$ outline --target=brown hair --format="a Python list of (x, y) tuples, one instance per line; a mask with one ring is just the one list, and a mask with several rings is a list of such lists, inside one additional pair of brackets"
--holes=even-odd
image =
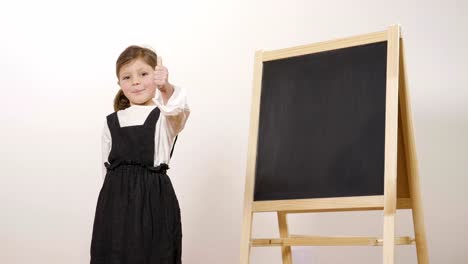
[[(119, 56), (116, 62), (116, 75), (119, 80), (119, 73), (122, 66), (136, 59), (142, 59), (149, 65), (154, 69), (157, 63), (157, 54), (152, 50), (148, 48), (133, 45), (126, 48)], [(125, 109), (130, 107), (130, 100), (126, 97), (120, 88), (114, 99), (114, 110), (116, 111)]]

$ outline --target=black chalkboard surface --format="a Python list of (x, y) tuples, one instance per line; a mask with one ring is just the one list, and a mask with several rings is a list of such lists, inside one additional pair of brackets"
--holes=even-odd
[(380, 195), (384, 194), (384, 170), (386, 90), (387, 40), (375, 43), (263, 62), (257, 153), (255, 172), (254, 201)]

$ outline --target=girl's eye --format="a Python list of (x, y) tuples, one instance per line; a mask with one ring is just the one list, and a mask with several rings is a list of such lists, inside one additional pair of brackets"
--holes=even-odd
[(141, 74), (144, 76), (148, 74), (145, 72)]
[(124, 77), (123, 76), (123, 80), (125, 80), (129, 78), (128, 76)]

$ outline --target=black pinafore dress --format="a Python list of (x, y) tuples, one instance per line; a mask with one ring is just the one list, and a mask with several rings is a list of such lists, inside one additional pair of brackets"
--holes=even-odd
[(117, 111), (107, 116), (107, 123), (111, 132), (112, 145), (108, 160), (106, 176), (98, 197), (94, 221), (90, 253), (91, 253), (91, 264), (181, 264), (182, 232), (179, 204), (170, 179), (166, 173), (168, 165), (164, 164), (154, 167), (155, 144), (154, 139), (156, 125), (161, 111), (156, 106), (148, 116), (143, 125), (120, 127)]

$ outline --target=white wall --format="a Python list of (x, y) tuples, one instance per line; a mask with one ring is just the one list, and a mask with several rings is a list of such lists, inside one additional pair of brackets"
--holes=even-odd
[[(89, 262), (89, 246), (96, 200), (101, 186), (100, 137), (105, 116), (112, 111), (112, 100), (116, 91), (115, 60), (124, 48), (132, 44), (146, 44), (155, 48), (169, 69), (171, 82), (188, 88), (192, 114), (178, 141), (170, 172), (181, 204), (183, 221), (183, 263), (238, 263), (249, 120), (253, 56), (256, 49), (277, 49), (383, 30), (392, 24), (401, 23), (406, 42), (406, 57), (430, 254), (432, 263), (466, 263), (468, 259), (465, 242), (468, 232), (465, 223), (468, 213), (467, 202), (468, 97), (467, 2), (462, 0), (396, 1), (314, 1), (300, 0), (278, 1), (107, 1), (45, 1), (9, 1), (0, 3), (0, 87), (1, 91), (0, 134), (0, 263), (79, 264)], [(381, 212), (362, 213), (336, 213), (312, 215), (295, 215), (290, 218), (291, 232), (330, 235), (380, 235), (382, 231)], [(381, 248), (300, 248), (293, 249), (297, 263), (381, 263)], [(255, 216), (253, 235), (258, 236), (277, 236), (276, 219), (272, 213)], [(280, 263), (280, 248), (253, 248), (252, 263)], [(412, 234), (411, 217), (406, 211), (397, 217), (397, 234)], [(415, 263), (415, 247), (397, 247), (397, 263)]]

